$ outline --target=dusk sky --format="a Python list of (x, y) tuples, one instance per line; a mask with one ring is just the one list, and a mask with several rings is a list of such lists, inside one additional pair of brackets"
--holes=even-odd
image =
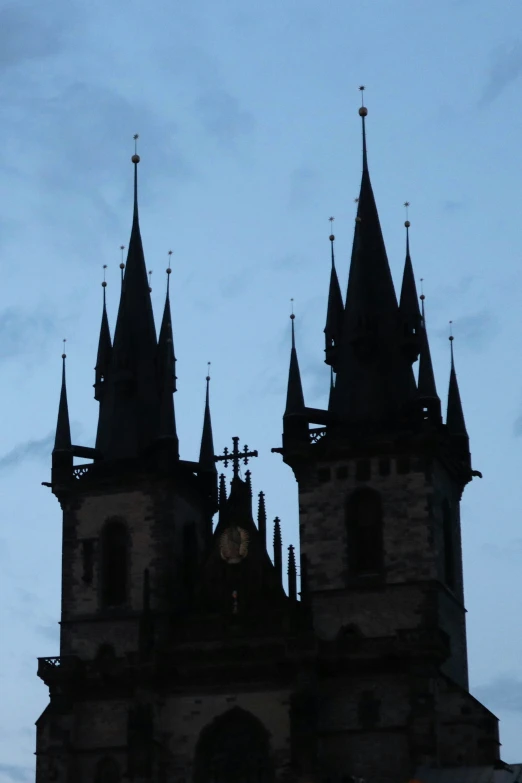
[(512, 0), (285, 0), (193, 0), (189, 2), (118, 0), (50, 0), (46, 3), (0, 0), (0, 360), (3, 409), (0, 443), (1, 520), (0, 539), (0, 783), (34, 782), (35, 721), (48, 702), (47, 689), (36, 675), (37, 657), (58, 655), (62, 515), (57, 500), (40, 482), (49, 481), (60, 381), (62, 338), (67, 338), (67, 373), (73, 443), (93, 446), (98, 404), (93, 400), (94, 366), (101, 313), (103, 265), (107, 265), (109, 319), (113, 328), (120, 286), (120, 246), (128, 243), (132, 212), (132, 135), (139, 132), (140, 220), (157, 321), (164, 301), (168, 252), (172, 248), (171, 298), (178, 381), (175, 403), (182, 458), (197, 459), (203, 414), (206, 362), (211, 361), (211, 399), (215, 446), (220, 452), (237, 435), (260, 455), (250, 465), (255, 493), (265, 490), (269, 517), (281, 516), (286, 546), (298, 539), (297, 491), (293, 474), (270, 449), (280, 445), (290, 343), (290, 298), (295, 300), (297, 345), (307, 405), (319, 408), (327, 401), (329, 372), (324, 362), (324, 327), (330, 258), (328, 217), (335, 216), (336, 258), (343, 290), (346, 284), (361, 166), (358, 84), (366, 84), (369, 167), (395, 285), (399, 285), (404, 259), (404, 201), (410, 201), (412, 259), (417, 279), (424, 278), (428, 327), (439, 392), (445, 406), (449, 368), (448, 321), (453, 320), (456, 363), (475, 469), (484, 473), (464, 490), (462, 513), (471, 692), (501, 718), (502, 759), (522, 762), (522, 481), (522, 6)]

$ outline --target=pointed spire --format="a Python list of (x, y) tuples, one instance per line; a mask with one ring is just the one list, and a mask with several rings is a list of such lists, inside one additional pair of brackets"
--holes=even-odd
[(292, 311), (291, 317), (291, 353), (289, 370), (285, 416), (302, 412), (305, 406), (301, 379), (295, 343), (295, 330), (294, 326), (295, 316)]
[(274, 519), (273, 553), (274, 557), (274, 564), (279, 581), (282, 585), (282, 536), (279, 516)]
[(177, 389), (176, 382), (177, 379), (175, 374), (176, 366), (172, 325), (170, 298), (170, 276), (172, 272), (170, 264), (170, 258), (173, 252), (169, 250), (169, 264), (166, 270), (167, 278), (167, 284), (165, 302), (158, 340), (158, 364), (160, 376), (165, 371), (165, 367), (170, 364), (172, 371), (171, 382), (173, 394)]
[[(400, 320), (403, 331), (403, 351), (413, 363), (417, 360), (420, 348), (419, 333), (421, 326), (421, 314), (410, 253), (409, 230), (411, 224), (408, 219), (404, 223), (406, 230), (406, 253), (399, 306)], [(407, 210), (410, 202), (405, 202), (404, 206)]]
[(175, 443), (176, 457), (178, 452), (173, 394), (176, 390), (175, 364), (176, 360), (174, 354), (169, 291), (169, 284), (171, 271), (170, 264), (166, 271), (167, 275), (167, 289), (164, 309), (157, 349), (157, 360), (160, 403), (159, 438), (168, 439)]
[(102, 283), (103, 291), (103, 300), (102, 317), (98, 345), (97, 357), (95, 369), (95, 400), (101, 401), (110, 369), (112, 357), (112, 345), (108, 320), (106, 305), (106, 288), (105, 271), (108, 265), (104, 265), (104, 279)]
[(248, 470), (245, 473), (245, 483), (248, 489), (250, 496), (251, 500), (253, 495), (252, 489), (252, 485), (251, 472), (252, 471)]
[(446, 422), (448, 428), (452, 434), (462, 436), (468, 437), (457, 378), (455, 367), (454, 358), (453, 342), (454, 338), (451, 333), (449, 338), (450, 342), (451, 363)]
[(297, 600), (297, 580), (296, 565), (294, 548), (291, 544), (288, 548), (288, 595), (291, 600)]
[[(324, 331), (325, 337), (325, 363), (335, 367), (337, 358), (339, 343), (341, 337), (344, 308), (339, 282), (335, 266), (334, 247), (335, 236), (332, 232), (329, 237), (331, 244), (331, 269), (326, 323)], [(334, 216), (328, 219), (333, 222)]]
[[(62, 378), (56, 432), (53, 453), (57, 452), (70, 451), (72, 447), (71, 444), (71, 436), (67, 396), (66, 383), (65, 362), (66, 356), (65, 351), (62, 355)], [(64, 350), (66, 340), (64, 338)]]
[(208, 364), (208, 373), (206, 377), (206, 391), (204, 417), (200, 451), (199, 460), (200, 468), (217, 474), (216, 463), (214, 457), (214, 448), (212, 427), (210, 409), (209, 395), (210, 375), (210, 361)]
[(222, 525), (224, 519), (226, 514), (227, 498), (227, 493), (226, 478), (224, 474), (219, 475), (218, 502), (218, 525)]
[[(156, 370), (156, 334), (145, 261), (139, 223), (137, 167), (140, 159), (136, 151), (132, 158), (134, 170), (133, 220), (113, 343), (112, 362), (108, 392), (108, 413), (99, 419), (97, 446), (105, 459), (135, 458), (151, 447), (159, 434), (160, 404), (162, 387), (158, 382)], [(162, 416), (164, 420), (169, 413), (163, 405)], [(160, 428), (165, 432), (165, 420)]]
[(258, 507), (257, 524), (260, 536), (264, 546), (266, 549), (266, 527), (267, 519), (265, 501), (265, 494), (261, 491), (258, 496)]
[(422, 293), (420, 297), (422, 305), (422, 311), (421, 348), (419, 361), (418, 394), (420, 398), (427, 399), (439, 399), (437, 394), (435, 378), (432, 363), (427, 333), (427, 329), (425, 315), (424, 294)]
[(351, 260), (334, 394), (330, 408), (333, 424), (340, 419), (348, 422), (357, 430), (395, 427), (402, 419), (404, 409), (411, 399), (411, 369), (401, 352), (401, 336), (398, 328), (398, 305), (383, 238), (376, 204), (369, 175), (366, 130), (367, 109), (363, 104), (358, 111), (362, 122), (362, 173)]

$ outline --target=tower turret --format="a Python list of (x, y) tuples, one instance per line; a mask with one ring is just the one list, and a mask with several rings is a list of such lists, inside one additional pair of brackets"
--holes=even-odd
[(70, 479), (73, 465), (73, 455), (67, 397), (65, 363), (66, 356), (65, 351), (62, 355), (62, 377), (55, 440), (52, 456), (52, 484), (57, 484)]
[(403, 418), (405, 409), (411, 402), (412, 389), (411, 380), (412, 354), (404, 351), (404, 342), (397, 328), (399, 312), (368, 168), (366, 134), (367, 108), (363, 105), (359, 110), (362, 122), (363, 165), (342, 331), (335, 388), (330, 408), (334, 420), (346, 422), (353, 430), (358, 432), (396, 429)]
[[(325, 337), (325, 363), (331, 366), (335, 372), (336, 370), (339, 344), (341, 337), (344, 308), (342, 298), (338, 277), (335, 265), (334, 250), (334, 243), (335, 237), (332, 232), (329, 237), (331, 245), (331, 268), (328, 299), (327, 314), (326, 323), (324, 331)], [(332, 216), (329, 221), (333, 222), (334, 218)]]

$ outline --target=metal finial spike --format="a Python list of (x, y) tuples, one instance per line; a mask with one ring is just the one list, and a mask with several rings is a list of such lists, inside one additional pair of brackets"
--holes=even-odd
[(152, 292), (151, 281), (153, 271), (151, 270), (148, 271), (149, 281), (149, 293)]
[(452, 320), (450, 320), (449, 323), (449, 330), (450, 332), (449, 339), (451, 343), (454, 339), (454, 338), (452, 330)]
[(405, 207), (406, 217), (405, 224), (404, 224), (407, 229), (410, 227), (409, 215), (409, 211), (408, 209), (410, 205), (410, 202), (406, 201), (403, 206)]
[(133, 138), (134, 140), (134, 147), (135, 149), (134, 154), (131, 159), (134, 164), (136, 164), (140, 162), (140, 157), (137, 153), (137, 141), (139, 137), (139, 134), (134, 134)]
[(421, 293), (420, 297), (421, 301), (425, 301), (425, 297), (423, 289), (423, 282), (424, 278), (420, 278), (420, 283)]
[[(335, 217), (331, 216), (329, 219), (329, 221), (331, 225), (331, 232), (333, 228), (333, 222), (335, 219)], [(332, 231), (329, 237), (330, 241), (333, 242), (335, 238), (335, 237)]]
[[(364, 93), (365, 87), (366, 86), (362, 85), (358, 87), (361, 94), (361, 106), (359, 109), (359, 114), (363, 119), (367, 116), (368, 112), (367, 108), (364, 105)], [(364, 121), (363, 124), (364, 126)]]
[(103, 281), (101, 285), (105, 289), (107, 285), (106, 280), (106, 272), (107, 266), (105, 263), (103, 266)]
[(209, 381), (210, 381), (211, 377), (210, 376), (210, 371), (211, 361), (207, 362), (207, 373), (206, 380)]
[(167, 275), (170, 275), (172, 270), (171, 267), (171, 262), (172, 250), (169, 250), (168, 253), (168, 266), (166, 270)]
[(294, 299), (292, 298), (290, 299), (291, 305), (291, 313), (290, 317), (292, 321), (293, 320), (295, 319), (294, 308)]
[(66, 338), (63, 338), (63, 348), (62, 359), (65, 359), (66, 357), (65, 348), (66, 340), (67, 342)]

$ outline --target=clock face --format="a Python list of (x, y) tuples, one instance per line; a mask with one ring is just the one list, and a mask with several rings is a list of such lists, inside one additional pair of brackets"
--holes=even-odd
[(221, 557), (229, 564), (238, 564), (248, 555), (249, 534), (243, 528), (236, 526), (226, 528), (220, 537), (219, 545)]

